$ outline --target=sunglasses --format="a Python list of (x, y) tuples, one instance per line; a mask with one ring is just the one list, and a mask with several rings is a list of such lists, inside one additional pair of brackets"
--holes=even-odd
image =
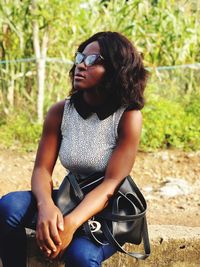
[(100, 60), (104, 60), (104, 59), (100, 54), (96, 54), (84, 55), (83, 53), (79, 52), (78, 51), (75, 55), (75, 57), (74, 64), (77, 65), (82, 63), (83, 61), (86, 67), (87, 66), (91, 66), (98, 62)]

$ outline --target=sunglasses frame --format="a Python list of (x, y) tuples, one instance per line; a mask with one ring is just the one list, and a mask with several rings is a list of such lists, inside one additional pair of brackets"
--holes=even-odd
[[(99, 59), (104, 60), (104, 58), (99, 54), (94, 54), (84, 55), (84, 54), (80, 52), (76, 52), (75, 55), (74, 64), (77, 65), (81, 64), (83, 61), (85, 65), (86, 66), (88, 67), (94, 65), (97, 61)], [(86, 60), (87, 60), (88, 56), (89, 57), (91, 56), (95, 56), (95, 58), (93, 62), (89, 64), (88, 64)], [(76, 62), (77, 55), (81, 55), (82, 57), (81, 61), (80, 62)]]

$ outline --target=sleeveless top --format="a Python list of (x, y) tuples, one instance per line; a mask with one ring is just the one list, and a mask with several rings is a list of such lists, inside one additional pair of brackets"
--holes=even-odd
[(59, 153), (59, 157), (61, 162), (63, 166), (71, 172), (76, 173), (82, 179), (87, 176), (95, 172), (99, 172), (105, 171), (110, 157), (117, 143), (118, 133), (118, 125), (121, 117), (125, 109), (124, 107), (119, 108), (116, 112), (106, 118), (102, 120), (99, 119), (96, 113), (92, 113), (87, 119), (82, 118), (76, 110), (73, 103), (70, 103), (70, 99), (67, 99), (64, 106), (63, 119), (62, 117), (61, 130), (62, 138)]

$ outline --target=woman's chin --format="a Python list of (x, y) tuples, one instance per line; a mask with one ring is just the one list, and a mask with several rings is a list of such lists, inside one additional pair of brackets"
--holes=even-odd
[(75, 82), (73, 85), (74, 89), (78, 91), (81, 90), (85, 89), (83, 88), (85, 87), (80, 85), (82, 84), (78, 83)]
[(77, 91), (78, 91), (86, 90), (87, 89), (81, 86), (79, 86), (75, 85), (77, 86), (74, 85), (74, 89)]
[(74, 83), (73, 85), (74, 89), (78, 91), (80, 91), (84, 90), (82, 91), (86, 90), (90, 90), (94, 87), (91, 87), (91, 88), (82, 84), (78, 83)]
[(80, 82), (82, 81), (74, 81), (73, 88), (74, 86), (75, 90), (85, 90), (87, 87), (82, 83)]

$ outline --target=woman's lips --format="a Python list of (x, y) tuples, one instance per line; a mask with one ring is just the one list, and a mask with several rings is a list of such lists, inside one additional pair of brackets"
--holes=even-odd
[(81, 80), (85, 79), (85, 76), (82, 74), (77, 73), (76, 75), (75, 73), (74, 79), (77, 80)]

